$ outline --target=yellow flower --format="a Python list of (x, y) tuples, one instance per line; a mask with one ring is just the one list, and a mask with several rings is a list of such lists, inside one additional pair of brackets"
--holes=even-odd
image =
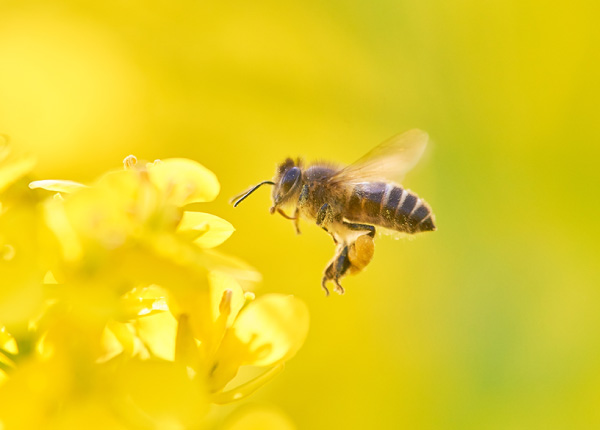
[(30, 184), (30, 188), (45, 188), (66, 193), (60, 198), (47, 199), (44, 205), (44, 216), (46, 223), (55, 237), (62, 256), (50, 270), (62, 285), (53, 291), (72, 301), (82, 300), (88, 316), (102, 321), (111, 316), (122, 295), (140, 285), (158, 284), (176, 290), (206, 288), (206, 275), (211, 268), (226, 265), (225, 260), (214, 255), (203, 252), (201, 246), (214, 246), (226, 239), (234, 229), (229, 223), (216, 217), (182, 210), (184, 204), (213, 200), (218, 192), (219, 184), (213, 174), (199, 164), (190, 160), (173, 159), (150, 163), (145, 166), (132, 165), (124, 170), (111, 172), (103, 176), (90, 187), (78, 186), (69, 181), (40, 181)]
[[(0, 308), (11, 305), (15, 307), (6, 329), (0, 329), (0, 397), (0, 428), (147, 428), (182, 429), (200, 427), (211, 404), (229, 403), (249, 395), (275, 375), (300, 348), (308, 332), (308, 309), (295, 297), (272, 294), (256, 299), (241, 287), (261, 277), (244, 263), (213, 250), (233, 233), (233, 226), (223, 219), (207, 213), (185, 210), (188, 204), (212, 201), (219, 192), (219, 184), (214, 174), (193, 160), (171, 159), (143, 164), (130, 155), (124, 160), (125, 169), (107, 173), (89, 186), (70, 181), (50, 180), (31, 182), (30, 188), (58, 192), (37, 204), (24, 205), (30, 214), (25, 223), (4, 215), (0, 218), (0, 238), (7, 238), (23, 252), (18, 236), (31, 234), (31, 225), (38, 225), (42, 234), (30, 243), (29, 259), (22, 261), (17, 274), (29, 274), (31, 284), (39, 289), (33, 307), (0, 295)], [(235, 377), (243, 365), (257, 369), (253, 378), (242, 380)], [(27, 282), (14, 275), (16, 293), (26, 290)]]
[(38, 264), (43, 258), (40, 252), (41, 242), (43, 233), (39, 222), (39, 212), (36, 207), (36, 202), (19, 181), (30, 172), (35, 163), (33, 158), (17, 154), (8, 143), (8, 139), (0, 134), (0, 320), (0, 324), (10, 325), (10, 330), (24, 335), (27, 331), (27, 321), (40, 311), (42, 302), (42, 291), (41, 278), (43, 274)]
[[(283, 368), (283, 363), (295, 355), (303, 343), (307, 334), (309, 319), (308, 311), (304, 303), (294, 297), (277, 294), (269, 294), (255, 300), (252, 294), (244, 293), (234, 279), (213, 271), (210, 275), (210, 320), (196, 310), (202, 300), (198, 297), (178, 304), (178, 320), (179, 324), (175, 358), (188, 366), (205, 379), (214, 403), (226, 403), (246, 397), (266, 382)], [(260, 366), (264, 370), (257, 376), (243, 384), (225, 388), (237, 374), (242, 365)]]
[(0, 134), (0, 193), (4, 192), (12, 184), (32, 170), (35, 164), (35, 160), (31, 157), (16, 154), (10, 145), (8, 137)]
[(228, 418), (223, 429), (230, 430), (293, 430), (296, 428), (287, 416), (272, 406), (258, 405), (251, 405), (253, 406), (242, 407)]

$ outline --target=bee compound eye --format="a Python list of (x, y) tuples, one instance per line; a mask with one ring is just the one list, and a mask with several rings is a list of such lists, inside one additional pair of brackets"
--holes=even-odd
[(281, 186), (284, 193), (290, 192), (289, 191), (296, 182), (300, 176), (300, 169), (297, 167), (293, 167), (287, 171), (283, 178)]

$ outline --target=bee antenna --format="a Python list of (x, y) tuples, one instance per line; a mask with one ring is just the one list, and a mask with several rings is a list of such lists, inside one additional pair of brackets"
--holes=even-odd
[(263, 185), (267, 184), (270, 185), (274, 185), (276, 184), (272, 181), (267, 180), (260, 183), (254, 186), (248, 190), (234, 197), (230, 200), (230, 203), (233, 203), (233, 206), (236, 207), (245, 199), (256, 190)]

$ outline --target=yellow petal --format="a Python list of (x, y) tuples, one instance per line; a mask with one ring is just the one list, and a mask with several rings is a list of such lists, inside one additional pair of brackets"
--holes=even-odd
[(217, 216), (206, 213), (185, 211), (177, 231), (192, 240), (198, 245), (203, 248), (212, 248), (218, 246), (230, 237), (235, 230), (233, 226), (227, 221)]
[(178, 206), (182, 206), (190, 203), (201, 202), (206, 202), (214, 200), (220, 191), (220, 185), (214, 173), (195, 161), (187, 159), (179, 159), (175, 158), (163, 160), (148, 164), (148, 170), (151, 181), (163, 192), (169, 197), (169, 202)]
[(100, 356), (96, 360), (97, 363), (103, 363), (115, 357), (122, 353), (126, 358), (137, 357), (144, 359), (150, 358), (150, 354), (148, 350), (149, 345), (137, 333), (133, 323), (123, 323), (116, 321), (109, 321), (103, 331), (101, 337), (101, 342), (102, 348)]
[(32, 357), (19, 363), (16, 369), (10, 373), (9, 378), (5, 381), (0, 390), (0, 421), (3, 429), (49, 429), (48, 422), (52, 415), (44, 412), (52, 409), (58, 403), (64, 404), (69, 394), (74, 388), (73, 382), (76, 377), (80, 377), (82, 373), (76, 373), (71, 361), (66, 360), (64, 354), (47, 360), (38, 360)]
[(139, 319), (134, 322), (138, 332), (138, 335), (143, 342), (150, 350), (154, 356), (161, 358), (165, 360), (173, 361), (175, 354), (175, 341), (177, 329), (177, 322), (170, 312), (162, 312)]
[(231, 326), (245, 302), (244, 292), (235, 279), (229, 275), (225, 273), (213, 271), (209, 273), (211, 321), (212, 327), (210, 331), (210, 338), (205, 338), (206, 353), (212, 357), (215, 353), (222, 340), (227, 328)]
[(10, 327), (19, 322), (24, 322), (32, 318), (39, 312), (43, 303), (42, 282), (44, 272), (39, 263), (41, 259), (41, 232), (38, 219), (39, 212), (34, 208), (23, 205), (14, 205), (0, 216), (0, 318), (2, 323)]
[[(157, 196), (155, 188), (136, 171), (121, 171), (105, 174), (91, 187), (82, 189), (76, 193), (66, 196), (64, 201), (46, 201), (46, 221), (59, 240), (67, 261), (75, 261), (92, 250), (113, 250), (124, 244), (133, 235), (143, 233), (148, 221), (155, 212)], [(163, 228), (163, 216), (156, 221), (157, 228)], [(164, 221), (174, 226), (174, 221)]]
[(166, 311), (168, 310), (166, 298), (168, 294), (166, 290), (156, 285), (148, 285), (150, 286), (134, 288), (123, 296), (119, 302), (119, 309), (116, 315), (119, 320), (125, 322), (144, 316), (147, 316)]
[(209, 273), (210, 290), (211, 310), (213, 322), (217, 323), (220, 318), (225, 318), (224, 325), (228, 327), (232, 324), (245, 302), (244, 291), (233, 277), (221, 272), (214, 271)]
[(235, 412), (225, 423), (224, 430), (295, 430), (296, 426), (284, 413), (270, 406), (263, 406), (251, 405)]
[(179, 315), (175, 343), (175, 351), (174, 360), (187, 368), (191, 369), (195, 372), (198, 372), (201, 358), (197, 343), (194, 337), (192, 328), (190, 324), (189, 316), (186, 314)]
[[(0, 353), (0, 371), (3, 371), (10, 368), (11, 369), (15, 367), (15, 364), (13, 360), (7, 355), (1, 352)], [(1, 379), (0, 381), (0, 387), (1, 385)]]
[[(114, 332), (106, 326), (103, 331), (100, 339), (101, 345), (101, 349), (100, 356), (96, 360), (97, 363), (102, 363), (107, 361), (126, 351), (123, 345)], [(43, 352), (44, 346), (42, 341), (38, 345)]]
[(241, 365), (268, 366), (282, 362), (290, 358), (299, 350), (307, 335), (309, 323), (309, 313), (307, 307), (302, 301), (291, 296), (286, 296), (278, 294), (270, 294), (259, 298), (249, 303), (242, 310), (233, 324), (224, 337), (215, 357), (211, 377), (211, 391), (216, 392), (222, 390), (225, 385), (235, 377)]
[(75, 261), (79, 259), (84, 251), (79, 237), (72, 225), (65, 210), (63, 202), (56, 200), (46, 200), (44, 207), (44, 218), (47, 225), (57, 238), (62, 252), (62, 257), (67, 261)]
[(66, 180), (40, 180), (38, 181), (34, 181), (29, 184), (29, 189), (44, 189), (50, 191), (68, 193), (70, 193), (87, 187), (80, 183), (72, 181)]
[[(150, 218), (159, 230), (166, 224), (171, 224), (173, 220), (165, 220), (170, 216), (160, 211), (161, 205), (160, 201), (164, 200), (148, 179), (146, 173), (133, 170), (121, 170), (107, 173), (97, 180), (92, 190), (83, 197), (78, 196), (80, 201), (72, 210), (82, 211), (79, 215), (83, 220), (91, 218), (103, 222), (99, 226), (105, 229), (126, 232), (139, 231)], [(108, 232), (99, 232), (100, 235), (104, 235)], [(87, 226), (91, 225), (88, 220)], [(181, 215), (176, 215), (177, 219)]]
[(246, 262), (234, 256), (221, 253), (217, 250), (213, 249), (206, 249), (203, 251), (203, 255), (207, 260), (207, 267), (213, 270), (226, 273), (234, 278), (245, 289), (249, 289), (252, 285), (261, 281), (262, 279), (262, 275)]
[(281, 360), (288, 360), (300, 349), (307, 335), (309, 324), (309, 312), (304, 302), (292, 296), (287, 296), (279, 294), (270, 294), (260, 297), (252, 302), (239, 314), (234, 326), (235, 337), (248, 347), (250, 355), (246, 364), (265, 366), (270, 365)]
[(3, 327), (0, 330), (0, 349), (8, 352), (14, 355), (18, 354), (18, 347), (16, 341), (12, 335)]
[(190, 379), (185, 368), (176, 363), (152, 360), (148, 361), (129, 360), (115, 376), (114, 380), (117, 386), (116, 395), (112, 397), (119, 414), (133, 428), (144, 428), (177, 429), (200, 428), (204, 416), (208, 408), (206, 396), (199, 381)]
[(53, 285), (58, 284), (58, 282), (52, 271), (47, 271), (44, 276), (43, 283), (46, 284)]
[(32, 170), (35, 165), (35, 159), (24, 156), (19, 156), (14, 154), (6, 136), (0, 134), (0, 192), (4, 191), (9, 186), (26, 174)]
[(110, 335), (111, 333), (121, 346), (121, 350), (129, 357), (134, 356), (134, 348), (135, 344), (133, 331), (130, 325), (113, 321), (110, 321), (107, 325), (103, 334), (103, 345), (109, 352), (113, 353), (119, 350), (118, 346), (112, 342), (113, 339)]
[(211, 402), (218, 404), (224, 404), (243, 399), (251, 394), (264, 385), (283, 370), (284, 366), (283, 364), (279, 364), (270, 368), (255, 378), (233, 389), (215, 394), (211, 398)]
[(99, 393), (94, 395), (87, 396), (68, 403), (68, 407), (62, 408), (60, 413), (55, 414), (52, 418), (52, 422), (45, 424), (44, 430), (79, 430), (83, 429), (90, 430), (129, 430), (130, 428), (125, 426), (118, 417), (110, 408), (110, 404)]

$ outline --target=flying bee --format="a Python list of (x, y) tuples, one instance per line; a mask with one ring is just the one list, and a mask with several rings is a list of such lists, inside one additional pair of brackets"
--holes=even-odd
[[(336, 253), (326, 268), (322, 280), (322, 287), (328, 296), (327, 282), (332, 281), (336, 292), (345, 293), (339, 279), (346, 275), (359, 272), (367, 266), (373, 257), (375, 232), (377, 227), (410, 234), (436, 230), (434, 215), (428, 204), (413, 192), (399, 185), (399, 181), (418, 161), (427, 146), (428, 134), (420, 130), (414, 129), (393, 137), (379, 145), (349, 166), (340, 168), (328, 163), (317, 163), (305, 166), (301, 159), (294, 160), (289, 158), (279, 165), (272, 181), (263, 181), (231, 200), (235, 207), (264, 184), (273, 185), (271, 214), (278, 213), (285, 218), (293, 221), (298, 235), (300, 217), (313, 222), (331, 235), (336, 245)], [(284, 209), (293, 210), (293, 215), (288, 215)]]

